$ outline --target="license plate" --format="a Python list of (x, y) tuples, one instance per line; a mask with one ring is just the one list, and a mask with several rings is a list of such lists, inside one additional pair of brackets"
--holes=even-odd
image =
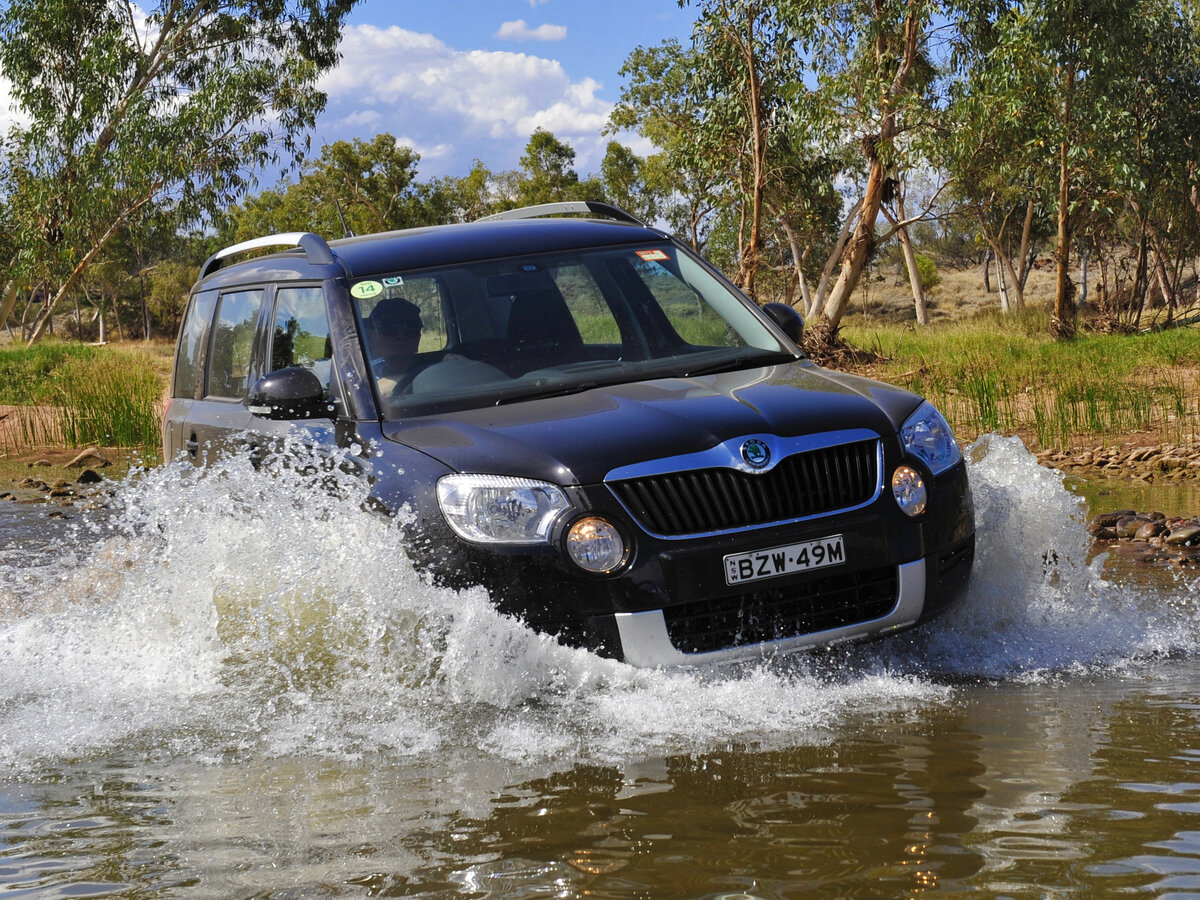
[(797, 573), (819, 568), (842, 564), (846, 561), (841, 534), (799, 543), (751, 552), (727, 555), (723, 558), (727, 585), (732, 585)]

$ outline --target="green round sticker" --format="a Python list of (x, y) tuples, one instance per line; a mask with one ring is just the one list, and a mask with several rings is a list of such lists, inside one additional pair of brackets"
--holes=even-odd
[(352, 296), (358, 299), (369, 299), (375, 297), (381, 293), (383, 289), (382, 285), (377, 281), (369, 280), (357, 283), (352, 286), (351, 291)]

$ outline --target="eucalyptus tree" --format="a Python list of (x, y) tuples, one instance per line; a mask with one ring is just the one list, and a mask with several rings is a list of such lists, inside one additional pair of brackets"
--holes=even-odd
[[(954, 4), (932, 0), (782, 0), (779, 11), (808, 68), (802, 83), (812, 89), (794, 91), (794, 102), (803, 102), (804, 120), (811, 131), (844, 148), (853, 141), (859, 156), (856, 167), (861, 174), (854, 197), (847, 199), (848, 213), (818, 289), (819, 316), (810, 341), (831, 341), (850, 302), (854, 290), (881, 242), (876, 228), (884, 205), (894, 193), (898, 179), (915, 162), (916, 134), (932, 126), (934, 71), (928, 52), (933, 29), (948, 29), (946, 18), (954, 11)], [(898, 221), (891, 231), (907, 226), (908, 221)]]
[(700, 116), (690, 144), (697, 162), (720, 165), (719, 175), (735, 187), (739, 202), (737, 284), (753, 297), (763, 243), (763, 221), (772, 165), (772, 146), (778, 133), (794, 122), (788, 102), (801, 67), (795, 44), (775, 4), (764, 0), (694, 0), (698, 14), (693, 33), (694, 46), (692, 90), (702, 102)]
[(274, 232), (313, 231), (332, 238), (346, 233), (363, 234), (434, 224), (470, 217), (473, 210), (482, 209), (481, 195), (492, 175), (479, 161), (465, 178), (419, 182), (417, 178), (420, 156), (411, 148), (399, 142), (386, 131), (369, 140), (357, 138), (323, 145), (319, 154), (303, 163), (299, 177), (247, 198), (230, 212), (226, 238), (239, 241)]
[(1152, 283), (1156, 284), (1170, 311), (1177, 300), (1184, 262), (1197, 253), (1197, 169), (1200, 140), (1200, 31), (1195, 10), (1166, 0), (1141, 0), (1135, 20), (1129, 24), (1127, 34), (1132, 49), (1124, 48), (1109, 84), (1109, 100), (1120, 125), (1119, 141), (1099, 141), (1096, 152), (1104, 189), (1092, 192), (1093, 200), (1083, 209), (1077, 227), (1083, 238), (1095, 246), (1100, 235), (1122, 234), (1121, 222), (1132, 225), (1123, 232), (1124, 242), (1135, 248), (1135, 279), (1130, 292), (1135, 325)]
[[(1075, 330), (1075, 296), (1070, 274), (1072, 247), (1118, 241), (1131, 212), (1137, 223), (1129, 238), (1139, 248), (1132, 294), (1143, 292), (1148, 279), (1146, 245), (1157, 242), (1158, 213), (1169, 207), (1181, 212), (1197, 145), (1200, 74), (1194, 15), (1171, 0), (1027, 0), (1021, 3), (996, 2), (954, 93), (952, 135), (945, 145), (947, 163), (961, 191), (976, 208), (981, 229), (1004, 264), (1010, 287), (1021, 288), (1027, 257), (1013, 246), (1028, 246), (1031, 229), (1051, 227), (1056, 248), (1056, 284), (1052, 330), (1059, 337), (1069, 337)], [(1172, 229), (1180, 234), (1178, 217)]]
[(245, 191), (259, 169), (269, 164), (291, 165), (307, 148), (306, 132), (326, 102), (316, 83), (337, 62), (341, 24), (357, 0), (163, 0), (144, 6), (125, 0), (10, 0), (0, 12), (0, 68), (10, 83), (21, 123), (7, 135), (1, 191), (11, 197), (11, 225), (18, 250), (12, 271), (25, 283), (45, 283), (49, 298), (32, 338), (39, 338), (56, 306), (119, 231), (155, 204), (167, 204), (180, 221), (195, 221), (220, 209)]
[(1132, 19), (1128, 0), (1070, 0), (1065, 4), (1054, 0), (1038, 0), (1024, 4), (1003, 18), (997, 57), (1021, 65), (1040, 102), (1037, 107), (1023, 112), (1044, 125), (1046, 154), (1041, 163), (1056, 171), (1056, 289), (1051, 331), (1058, 337), (1070, 337), (1075, 331), (1075, 303), (1069, 273), (1075, 208), (1096, 199), (1080, 189), (1090, 167), (1091, 155), (1102, 145), (1126, 135), (1124, 112), (1113, 104), (1110, 89), (1124, 53), (1134, 51), (1128, 44)]
[[(1024, 292), (1037, 241), (1053, 234), (1054, 185), (1043, 162), (1047, 155), (1044, 119), (1026, 109), (1034, 90), (1023, 85), (1023, 72), (996, 58), (994, 35), (972, 46), (970, 62), (963, 65), (963, 77), (951, 85), (945, 127), (938, 135), (941, 163), (951, 179), (951, 193), (962, 211), (970, 216), (979, 237), (987, 244), (997, 266), (1002, 312), (1024, 309)], [(1042, 99), (1032, 105), (1044, 106)]]
[(647, 156), (642, 169), (648, 189), (662, 199), (658, 212), (674, 232), (686, 239), (697, 252), (704, 249), (714, 212), (733, 203), (726, 195), (725, 164), (707, 157), (696, 148), (695, 139), (703, 124), (703, 98), (696, 93), (693, 77), (699, 53), (694, 49), (685, 49), (673, 38), (651, 48), (636, 47), (628, 56), (619, 72), (626, 80), (605, 131), (634, 130), (653, 144), (657, 151)]
[(572, 147), (545, 129), (537, 128), (532, 134), (520, 159), (521, 176), (517, 184), (518, 201), (525, 206), (550, 202), (585, 199), (601, 199), (598, 195), (602, 189), (596, 181), (582, 181), (574, 167), (576, 152)]
[(648, 176), (647, 161), (624, 145), (614, 140), (608, 142), (599, 172), (605, 196), (610, 202), (628, 211), (644, 221), (651, 222), (659, 218), (663, 198), (657, 188), (657, 180)]

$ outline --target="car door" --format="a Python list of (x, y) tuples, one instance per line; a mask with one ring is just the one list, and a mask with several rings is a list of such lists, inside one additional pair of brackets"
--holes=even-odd
[[(330, 400), (333, 358), (333, 345), (325, 290), (321, 284), (301, 285), (279, 286), (274, 292), (266, 337), (264, 373), (290, 367), (302, 367), (312, 371), (323, 386), (325, 399)], [(333, 446), (336, 441), (333, 419), (308, 419), (296, 422), (271, 420), (251, 415), (251, 428), (255, 438), (256, 458), (260, 458), (266, 447), (288, 435), (310, 445)]]
[(196, 374), (199, 397), (190, 403), (183, 419), (183, 447), (189, 459), (197, 464), (213, 460), (223, 455), (244, 450), (252, 418), (245, 403), (249, 388), (261, 373), (263, 335), (260, 320), (266, 292), (265, 287), (235, 288), (222, 292), (215, 298), (215, 307), (204, 348), (203, 362)]
[(219, 293), (214, 290), (196, 292), (191, 296), (184, 318), (177, 343), (169, 403), (163, 418), (164, 461), (172, 461), (182, 456), (193, 462), (198, 462), (198, 443), (188, 424), (195, 404), (203, 399), (205, 388), (205, 372), (208, 342)]

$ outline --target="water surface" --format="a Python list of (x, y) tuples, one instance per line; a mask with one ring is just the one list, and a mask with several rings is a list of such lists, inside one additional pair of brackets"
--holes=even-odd
[(1113, 571), (1089, 552), (1086, 504), (1012, 439), (985, 438), (970, 453), (980, 532), (976, 567), (967, 601), (929, 627), (881, 642), (721, 669), (643, 671), (562, 647), (493, 612), (482, 591), (453, 592), (428, 586), (405, 562), (399, 529), (360, 510), (362, 485), (286, 470), (267, 476), (234, 462), (217, 474), (165, 467), (121, 487), (106, 510), (49, 520), (47, 507), (0, 504), (0, 885), (6, 896), (263, 897), (335, 896), (618, 897), (1200, 896), (1200, 627), (1194, 585), (1182, 571)]

